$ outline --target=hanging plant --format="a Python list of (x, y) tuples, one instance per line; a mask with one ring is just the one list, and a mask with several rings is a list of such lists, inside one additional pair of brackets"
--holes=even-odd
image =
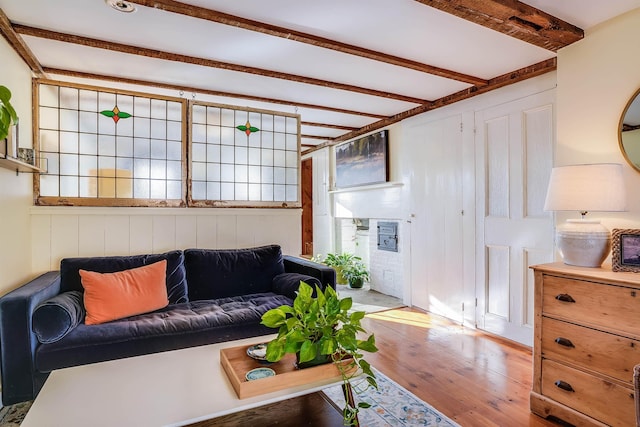
[(17, 124), (19, 119), (15, 110), (10, 102), (11, 96), (11, 92), (7, 87), (0, 85), (0, 140), (7, 138), (9, 132), (10, 126)]

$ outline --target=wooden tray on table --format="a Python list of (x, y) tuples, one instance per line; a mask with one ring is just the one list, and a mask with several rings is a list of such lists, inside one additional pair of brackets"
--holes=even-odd
[[(220, 361), (238, 397), (243, 399), (319, 381), (338, 382), (342, 380), (339, 369), (332, 363), (325, 364), (303, 369), (297, 369), (295, 365), (296, 359), (295, 355), (287, 354), (279, 361), (274, 363), (262, 362), (254, 359), (247, 355), (247, 349), (249, 345), (220, 349)], [(267, 367), (272, 369), (277, 373), (273, 376), (249, 381), (244, 377), (248, 371), (260, 367)]]

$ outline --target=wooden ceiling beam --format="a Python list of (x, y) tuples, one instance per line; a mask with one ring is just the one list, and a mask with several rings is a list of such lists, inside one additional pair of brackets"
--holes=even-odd
[(332, 137), (317, 135), (315, 135), (301, 134), (301, 138), (310, 139), (324, 140), (328, 140), (332, 139)]
[(346, 141), (357, 137), (383, 128), (411, 117), (461, 101), (496, 89), (544, 74), (555, 70), (557, 66), (557, 62), (556, 58), (552, 58), (545, 61), (514, 71), (507, 73), (489, 80), (489, 84), (481, 88), (469, 88), (439, 99), (430, 104), (426, 104), (365, 126), (355, 131), (347, 133), (324, 143), (318, 145), (311, 150), (314, 151)]
[(414, 0), (418, 2), (483, 26), (554, 52), (561, 48), (580, 40), (585, 36), (582, 29), (534, 7), (516, 0)]
[(21, 37), (15, 32), (8, 18), (2, 9), (0, 9), (0, 32), (14, 50), (29, 67), (34, 74), (38, 77), (43, 77), (44, 73), (40, 63)]
[(359, 129), (358, 127), (347, 126), (331, 124), (323, 123), (301, 121), (301, 125), (305, 126), (320, 127), (342, 130), (353, 131)]
[(429, 103), (430, 101), (418, 98), (346, 84), (258, 68), (234, 64), (203, 58), (174, 53), (86, 37), (16, 24), (12, 27), (19, 34), (107, 50), (157, 59), (192, 64), (207, 67), (245, 73), (334, 89), (341, 90), (417, 104)]
[(453, 71), (361, 47), (348, 44), (286, 28), (240, 17), (209, 9), (183, 3), (172, 0), (130, 0), (131, 3), (213, 22), (286, 39), (347, 54), (361, 57), (446, 78), (480, 86), (487, 84), (485, 79)]
[(336, 108), (328, 106), (312, 104), (301, 103), (288, 100), (261, 97), (245, 94), (217, 91), (204, 88), (178, 85), (153, 81), (129, 78), (125, 77), (83, 72), (46, 67), (45, 66), (44, 71), (49, 74), (65, 76), (77, 78), (98, 80), (166, 89), (206, 95), (235, 98), (289, 106), (327, 111), (344, 114), (381, 119), (387, 118), (388, 116), (359, 111)]

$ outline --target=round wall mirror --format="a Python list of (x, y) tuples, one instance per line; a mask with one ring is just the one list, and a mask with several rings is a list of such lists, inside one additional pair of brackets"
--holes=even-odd
[(629, 164), (638, 171), (640, 172), (640, 89), (631, 97), (621, 117), (619, 129), (619, 143), (622, 153)]

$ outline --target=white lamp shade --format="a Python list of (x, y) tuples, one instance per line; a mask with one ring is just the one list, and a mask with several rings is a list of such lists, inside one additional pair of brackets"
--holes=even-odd
[(626, 211), (626, 194), (621, 164), (588, 164), (557, 167), (553, 168), (550, 179), (544, 209), (555, 211), (580, 211), (584, 217), (579, 220), (569, 220), (556, 228), (556, 243), (566, 264), (588, 267), (599, 267), (608, 255), (611, 245), (611, 237), (608, 229), (597, 220), (585, 220), (584, 215), (590, 211)]
[(578, 211), (582, 212), (597, 211), (626, 211), (626, 193), (621, 164), (585, 164), (558, 167), (553, 168), (550, 179), (544, 209), (548, 211)]

